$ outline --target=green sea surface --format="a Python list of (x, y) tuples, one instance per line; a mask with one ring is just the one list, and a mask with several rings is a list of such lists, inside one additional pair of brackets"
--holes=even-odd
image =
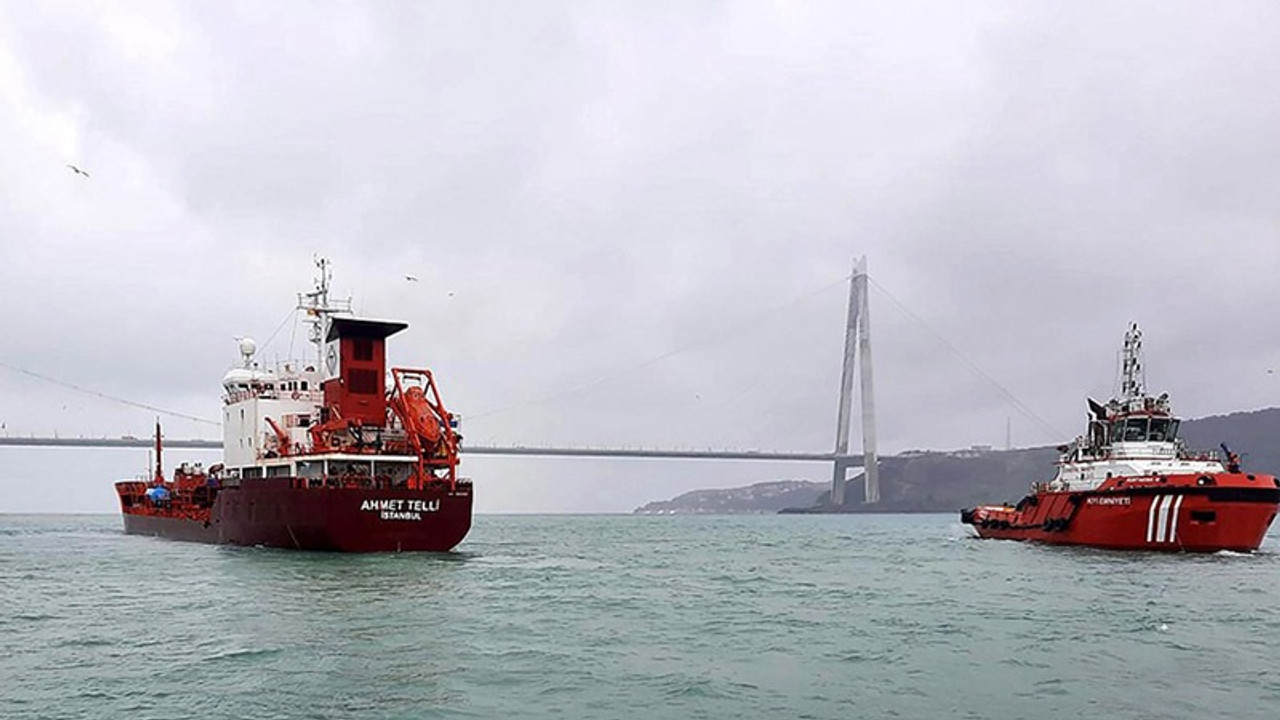
[(591, 516), (478, 516), (470, 537), (454, 553), (356, 556), (200, 545), (123, 535), (118, 516), (0, 516), (0, 719), (69, 718), (833, 718), (1274, 718), (1280, 716), (1280, 541), (1274, 528), (1260, 553), (1197, 555), (1109, 552), (973, 539), (952, 515), (687, 517)]

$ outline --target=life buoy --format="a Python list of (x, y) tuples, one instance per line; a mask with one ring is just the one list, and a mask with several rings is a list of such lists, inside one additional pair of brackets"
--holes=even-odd
[(300, 399), (301, 396), (299, 391), (294, 391), (292, 394), (292, 399), (296, 400)]

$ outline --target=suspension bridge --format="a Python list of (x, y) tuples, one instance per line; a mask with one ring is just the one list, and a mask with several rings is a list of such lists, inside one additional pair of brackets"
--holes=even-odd
[[(819, 453), (736, 450), (635, 448), (523, 446), (465, 445), (460, 452), (468, 455), (522, 456), (605, 458), (700, 459), (789, 461), (796, 462), (839, 462), (860, 466), (863, 456), (838, 453)], [(89, 448), (109, 449), (114, 448), (154, 448), (154, 440), (133, 437), (103, 438), (19, 437), (0, 437), (0, 447), (36, 447)], [(222, 441), (203, 439), (174, 439), (164, 438), (164, 447), (178, 449), (222, 449)]]
[[(835, 443), (832, 452), (786, 452), (743, 450), (592, 447), (564, 447), (484, 445), (464, 444), (461, 450), (464, 455), (519, 456), (579, 458), (775, 461), (825, 463), (831, 466), (831, 504), (837, 506), (845, 505), (847, 480), (850, 469), (862, 469), (863, 503), (876, 503), (880, 499), (868, 292), (869, 288), (866, 257), (856, 259), (850, 276), (843, 359), (836, 423)], [(154, 442), (150, 439), (127, 436), (112, 438), (0, 436), (0, 447), (99, 448), (150, 448)], [(849, 453), (855, 378), (859, 384), (862, 453)], [(165, 447), (214, 450), (222, 448), (222, 441), (202, 439), (166, 439)]]

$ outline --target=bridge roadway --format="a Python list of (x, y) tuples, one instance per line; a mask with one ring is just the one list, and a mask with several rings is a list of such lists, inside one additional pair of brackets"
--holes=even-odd
[[(836, 462), (849, 467), (858, 466), (862, 461), (862, 455), (827, 453), (809, 453), (739, 450), (626, 449), (616, 448), (501, 446), (467, 445), (461, 449), (464, 455), (539, 456), (566, 457), (678, 459), (763, 460), (797, 462)], [(0, 436), (0, 447), (123, 448), (153, 448), (153, 440), (144, 438), (84, 438), (20, 437)], [(222, 449), (222, 442), (217, 440), (192, 439), (164, 439), (164, 447), (178, 449)]]

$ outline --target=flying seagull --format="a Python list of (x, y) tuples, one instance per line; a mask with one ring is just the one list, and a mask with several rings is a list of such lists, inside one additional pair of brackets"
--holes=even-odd
[(413, 282), (417, 282), (418, 278), (414, 276), (410, 275), (405, 275), (404, 278), (408, 281)]
[(71, 169), (75, 174), (80, 175), (86, 178), (90, 178), (91, 177), (89, 173), (81, 169), (76, 166), (71, 164), (67, 164), (67, 167)]

